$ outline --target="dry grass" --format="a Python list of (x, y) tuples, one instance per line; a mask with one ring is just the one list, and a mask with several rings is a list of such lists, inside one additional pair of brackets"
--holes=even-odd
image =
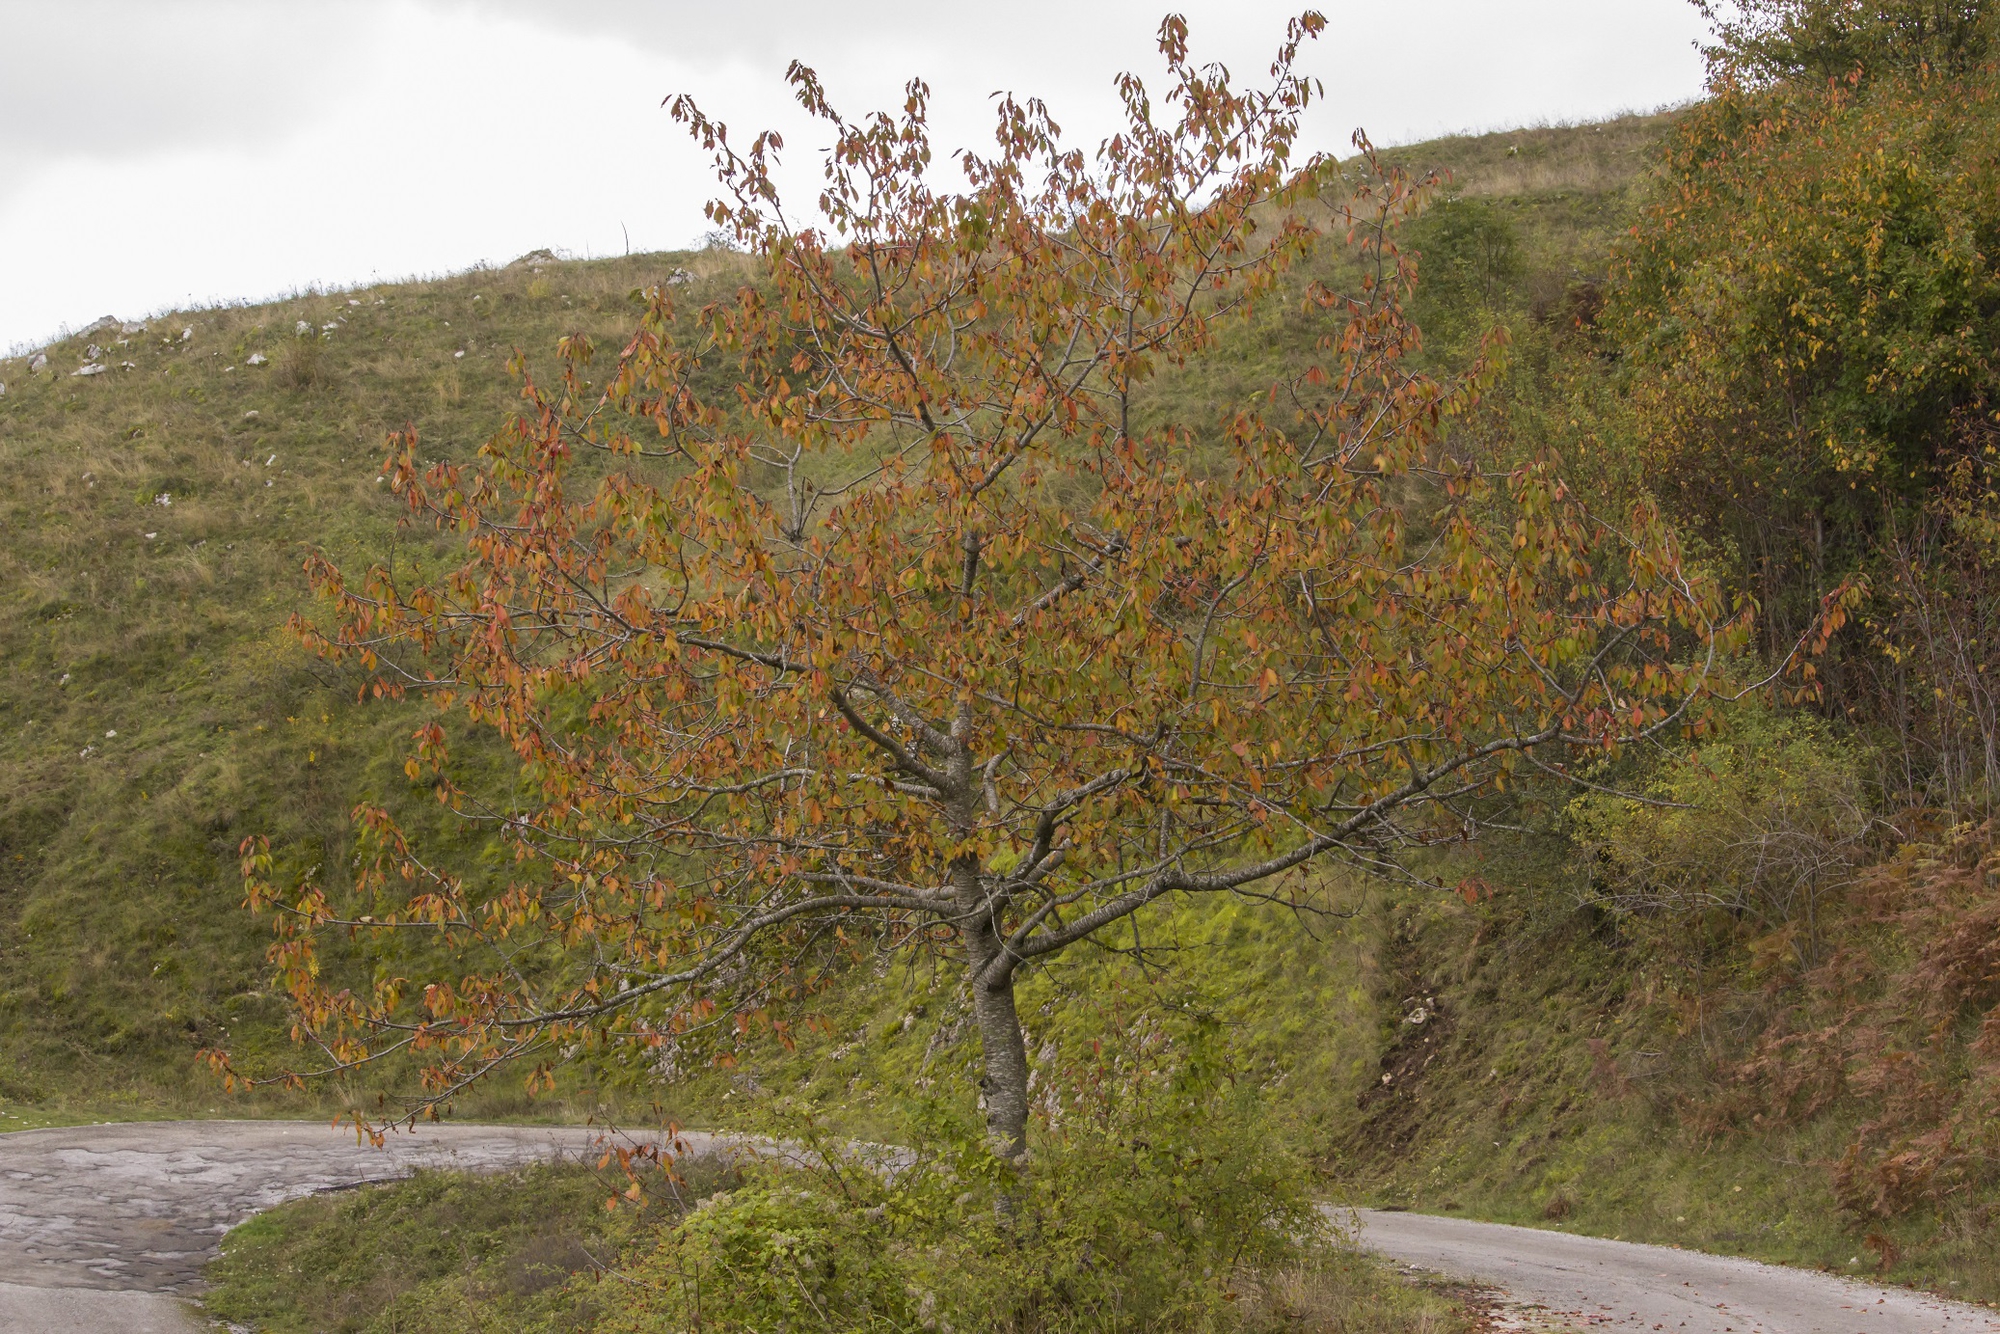
[(1448, 174), (1447, 189), (1463, 196), (1496, 197), (1622, 193), (1644, 177), (1653, 151), (1678, 115), (1668, 111), (1622, 117), (1597, 124), (1531, 127), (1476, 135), (1453, 136), (1384, 152), (1387, 159), (1419, 170), (1434, 168)]
[(1402, 1282), (1382, 1261), (1356, 1254), (1343, 1254), (1316, 1265), (1288, 1269), (1239, 1286), (1240, 1328), (1247, 1334), (1411, 1334), (1459, 1334), (1482, 1327), (1478, 1299), (1462, 1289), (1433, 1287)]

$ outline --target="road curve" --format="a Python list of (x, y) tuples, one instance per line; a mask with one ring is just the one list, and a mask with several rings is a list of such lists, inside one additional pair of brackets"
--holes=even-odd
[[(382, 1150), (356, 1144), (353, 1135), (316, 1122), (194, 1121), (64, 1127), (0, 1134), (0, 1334), (184, 1334), (201, 1326), (187, 1304), (224, 1231), (258, 1211), (306, 1194), (402, 1176), (420, 1166), (487, 1170), (592, 1151), (603, 1132), (591, 1129), (441, 1125), (393, 1137)], [(1660, 1331), (1664, 1334), (2000, 1334), (2000, 1314), (1980, 1308), (1810, 1272), (1679, 1250), (1436, 1216), (1359, 1210), (1362, 1244), (1404, 1263), (1504, 1289), (1525, 1327)], [(722, 1139), (685, 1135), (696, 1154), (727, 1149)]]
[[(199, 1292), (202, 1267), (215, 1256), (222, 1233), (257, 1212), (302, 1195), (404, 1176), (417, 1167), (492, 1169), (592, 1151), (605, 1132), (578, 1128), (438, 1125), (392, 1136), (381, 1150), (355, 1142), (354, 1134), (319, 1122), (187, 1121), (61, 1127), (0, 1134), (0, 1334), (180, 1334), (203, 1327), (185, 1300)], [(718, 1147), (707, 1135), (683, 1135), (697, 1154)]]
[(1424, 1214), (1358, 1210), (1361, 1244), (1405, 1265), (1489, 1285), (1505, 1292), (1523, 1328), (1660, 1331), (1670, 1334), (2000, 1334), (2000, 1313), (1899, 1288), (1878, 1286), (1817, 1272), (1670, 1248)]

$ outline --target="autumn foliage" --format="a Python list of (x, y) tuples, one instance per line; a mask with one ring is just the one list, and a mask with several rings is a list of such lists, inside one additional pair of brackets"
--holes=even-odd
[[(426, 464), (413, 434), (394, 440), (388, 471), (412, 518), (462, 535), (464, 563), (434, 575), (310, 564), (326, 612), (299, 633), (378, 691), (432, 699), (409, 770), (510, 853), (505, 873), (461, 876), (427, 859), (381, 806), (360, 811), (372, 851), (353, 887), (281, 880), (256, 845), (245, 856), (254, 900), (278, 912), (277, 961), (321, 1072), (407, 1053), (425, 1069), (420, 1108), (513, 1061), (543, 1080), (563, 1056), (599, 1043), (679, 1047), (797, 1000), (852, 942), (941, 950), (961, 964), (981, 1039), (987, 1124), (1004, 1158), (1025, 1150), (1028, 1064), (1012, 995), (1020, 972), (1173, 896), (1240, 892), (1309, 905), (1321, 863), (1406, 873), (1413, 850), (1474, 837), (1531, 781), (1568, 781), (1637, 738), (1672, 738), (1695, 726), (1737, 623), (1689, 569), (1657, 513), (1595, 514), (1548, 455), (1502, 468), (1447, 430), (1483, 391), (1485, 370), (1442, 381), (1413, 368), (1419, 336), (1403, 312), (1417, 272), (1394, 238), (1426, 183), (1304, 151), (1298, 125), (1316, 90), (1293, 62), (1324, 21), (1294, 22), (1262, 89), (1190, 62), (1183, 23), (1164, 25), (1165, 91), (1122, 80), (1126, 124), (1091, 156), (1069, 148), (1039, 102), (1002, 99), (993, 152), (956, 158), (962, 188), (940, 188), (919, 82), (898, 114), (844, 120), (802, 67), (792, 84), (833, 140), (814, 221), (786, 212), (772, 179), (775, 135), (740, 146), (687, 100), (672, 110), (713, 154), (723, 193), (711, 214), (753, 256), (755, 273), (730, 300), (688, 311), (654, 288), (630, 340), (601, 370), (588, 343), (569, 339), (554, 380), (524, 375), (524, 409), (468, 465)], [(1148, 386), (1214, 353), (1226, 327), (1268, 302), (1304, 302), (1321, 330), (1314, 362), (1238, 411), (1175, 417)], [(343, 989), (319, 965), (323, 937), (414, 933), (424, 971)], [(448, 738), (497, 735), (512, 752), (518, 783), (462, 785)], [(1298, 261), (1333, 247), (1346, 253), (1342, 289), (1301, 280)]]

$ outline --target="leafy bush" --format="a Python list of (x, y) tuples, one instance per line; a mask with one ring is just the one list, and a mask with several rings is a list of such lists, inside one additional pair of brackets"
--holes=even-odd
[(1242, 1327), (1238, 1302), (1262, 1287), (1257, 1277), (1319, 1259), (1330, 1228), (1304, 1190), (1305, 1174), (1262, 1123), (1257, 1089), (1231, 1078), (1212, 1032), (1190, 1023), (1159, 1049), (1173, 1058), (1118, 1070), (1096, 1062), (1065, 1073), (1042, 1104), (1047, 1129), (1031, 1167), (1019, 1173), (960, 1118), (933, 1107), (915, 1151), (886, 1155), (831, 1143), (808, 1118), (781, 1117), (776, 1127), (797, 1150), (749, 1171), (741, 1188), (712, 1198), (662, 1235), (628, 1270), (639, 1297), (605, 1329), (739, 1331), (803, 1328), (849, 1331), (932, 1329), (943, 1331), (1192, 1330)]
[(1824, 903), (1870, 858), (1865, 842), (1874, 825), (1861, 777), (1863, 756), (1853, 745), (1833, 738), (1826, 727), (1806, 717), (1746, 709), (1734, 719), (1730, 733), (1660, 765), (1643, 788), (1644, 800), (1593, 792), (1575, 800), (1569, 808), (1571, 833), (1590, 872), (1593, 900), (1616, 914), (1664, 923), (1663, 941), (1683, 949), (1697, 946), (1688, 929), (1712, 918), (1731, 942), (1745, 935), (1760, 938), (1767, 963), (1799, 957), (1815, 962), (1822, 942)]

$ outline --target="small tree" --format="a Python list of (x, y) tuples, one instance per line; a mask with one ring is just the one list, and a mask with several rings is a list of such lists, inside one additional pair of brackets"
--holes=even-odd
[[(1026, 1150), (1029, 1064), (1013, 997), (1020, 972), (1172, 896), (1238, 893), (1303, 902), (1315, 863), (1337, 858), (1389, 870), (1410, 850), (1469, 837), (1493, 818), (1512, 782), (1690, 726), (1724, 628), (1650, 511), (1613, 526), (1590, 515), (1545, 458), (1498, 471), (1443, 447), (1442, 425), (1477, 396), (1481, 376), (1445, 385), (1411, 369), (1417, 337), (1400, 306), (1415, 277), (1391, 236), (1420, 193), (1403, 179), (1296, 153), (1300, 117), (1316, 90), (1293, 62), (1321, 18), (1293, 22), (1264, 91), (1238, 92), (1220, 68), (1191, 66), (1179, 18), (1160, 30), (1172, 85), (1161, 104), (1124, 78), (1125, 127), (1091, 158), (1065, 149), (1041, 104), (1002, 98), (993, 156), (960, 155), (965, 190), (933, 188), (924, 85), (911, 83), (901, 117), (841, 120), (808, 69), (790, 74), (801, 101), (833, 134), (817, 229), (786, 216), (771, 178), (774, 134), (743, 151), (685, 98), (672, 110), (713, 153), (726, 196), (710, 213), (761, 266), (734, 297), (686, 316), (659, 289), (604, 384), (588, 384), (589, 345), (569, 339), (559, 384), (527, 383), (527, 409), (468, 466), (419, 464), (414, 435), (400, 437), (389, 467), (413, 513), (464, 533), (466, 563), (431, 582), (309, 566), (334, 614), (307, 642), (506, 740), (522, 786), (485, 804), (453, 781), (442, 723), (425, 724), (409, 769), (513, 851), (512, 877), (492, 885), (428, 865), (379, 807), (360, 812), (379, 849), (348, 912), (315, 884), (276, 889), (266, 851), (247, 850), (253, 900), (284, 905), (277, 955), (308, 1038), (342, 1071), (406, 1050), (426, 1062), (425, 1106), (507, 1062), (528, 1061), (543, 1081), (562, 1050), (585, 1039), (657, 1045), (798, 991), (818, 951), (853, 937), (946, 950), (961, 963), (982, 1047), (985, 1117), (997, 1153), (1018, 1163)], [(1221, 330), (1262, 298), (1304, 301), (1321, 329), (1313, 362), (1239, 409), (1179, 413), (1149, 383), (1216, 352)], [(320, 974), (315, 939), (330, 931), (426, 932), (428, 975), (342, 991)], [(1331, 235), (1352, 246), (1353, 291), (1280, 280)], [(595, 449), (612, 460), (601, 483), (577, 496), (572, 460)], [(727, 367), (734, 394), (702, 394)]]

